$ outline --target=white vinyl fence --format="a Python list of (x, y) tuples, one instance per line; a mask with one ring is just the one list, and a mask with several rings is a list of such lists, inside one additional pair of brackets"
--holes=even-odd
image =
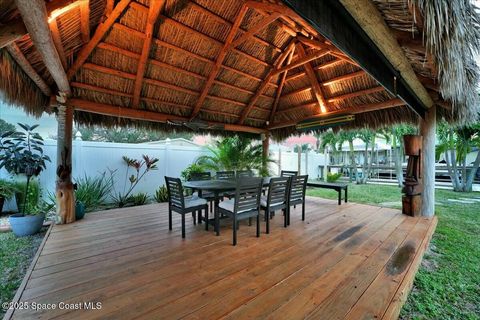
[[(158, 170), (154, 170), (147, 173), (135, 189), (133, 193), (144, 192), (152, 195), (158, 187), (164, 184), (164, 176), (170, 176), (179, 177), (182, 171), (200, 156), (208, 153), (207, 149), (201, 147), (179, 146), (168, 144), (157, 145), (147, 144), (135, 144), (100, 142), (95, 142), (77, 140), (73, 142), (73, 157), (72, 161), (74, 178), (86, 176), (94, 177), (106, 172), (109, 177), (109, 170), (115, 170), (114, 189), (122, 192), (124, 187), (129, 185), (128, 180), (125, 184), (125, 179), (127, 175), (127, 168), (122, 159), (123, 155), (135, 159), (140, 159), (143, 154), (159, 159)], [(56, 173), (56, 140), (45, 140), (44, 152), (53, 160), (47, 164), (47, 169), (41, 173), (39, 180), (44, 195), (55, 190)], [(324, 164), (324, 155), (310, 152), (307, 157), (302, 153), (301, 168), (302, 175), (307, 171), (311, 178), (316, 178), (320, 176), (319, 166)], [(280, 161), (282, 170), (298, 170), (298, 153), (272, 151), (272, 157), (276, 162)], [(271, 163), (271, 173), (276, 175), (280, 173), (278, 163)], [(7, 178), (8, 174), (2, 169), (0, 173), (0, 178)], [(13, 200), (7, 204), (6, 210), (12, 209)], [(134, 174), (134, 170), (130, 168), (129, 175)]]

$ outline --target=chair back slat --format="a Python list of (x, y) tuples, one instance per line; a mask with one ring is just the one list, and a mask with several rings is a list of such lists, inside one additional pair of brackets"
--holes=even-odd
[(244, 178), (238, 180), (236, 189), (235, 194), (235, 207), (234, 209), (236, 213), (257, 210), (259, 211), (262, 186), (262, 178)]
[(290, 177), (281, 177), (277, 178), (271, 178), (269, 185), (269, 190), (267, 198), (267, 204), (278, 204), (285, 203), (287, 199), (289, 189), (290, 181)]
[(182, 184), (180, 179), (179, 178), (167, 177), (166, 175), (165, 179), (168, 193), (169, 203), (171, 205), (183, 209), (185, 206), (183, 190)]
[(280, 177), (289, 177), (296, 176), (298, 175), (298, 171), (292, 171), (282, 170), (281, 173)]
[(236, 173), (236, 177), (239, 178), (247, 178), (252, 177), (254, 176), (253, 171), (249, 170), (238, 170)]
[(308, 178), (308, 175), (303, 175), (301, 176), (294, 176), (290, 177), (290, 184), (289, 199), (292, 200), (296, 200), (301, 199), (302, 201), (305, 197), (306, 186)]
[(190, 174), (190, 178), (189, 181), (196, 181), (211, 180), (211, 173), (209, 172), (196, 172)]
[(221, 180), (234, 180), (235, 178), (235, 172), (233, 171), (217, 171), (216, 174), (216, 179)]

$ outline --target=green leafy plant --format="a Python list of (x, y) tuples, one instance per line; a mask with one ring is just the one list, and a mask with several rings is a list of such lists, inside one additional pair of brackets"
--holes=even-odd
[(148, 201), (149, 197), (147, 193), (140, 192), (132, 196), (131, 195), (131, 200), (134, 206), (138, 206), (146, 204)]
[(76, 178), (75, 181), (77, 187), (75, 193), (77, 201), (79, 201), (83, 203), (85, 207), (85, 211), (88, 212), (94, 211), (107, 203), (107, 199), (111, 192), (112, 191), (114, 174), (111, 174), (108, 178), (105, 171), (97, 177), (90, 177), (85, 174), (82, 178)]
[(15, 184), (7, 180), (1, 179), (0, 180), (0, 198), (4, 198), (2, 199), (8, 200), (12, 198), (17, 190)]
[[(114, 192), (112, 196), (115, 204), (119, 207), (123, 207), (128, 204), (132, 202), (131, 194), (134, 189), (140, 181), (146, 174), (152, 170), (156, 170), (157, 166), (156, 163), (160, 160), (157, 158), (151, 158), (147, 155), (143, 155), (141, 160), (134, 159), (124, 156), (121, 158), (127, 167), (123, 192)], [(129, 176), (130, 169), (134, 169), (134, 173)]]
[(41, 196), (41, 188), (39, 183), (37, 179), (31, 179), (29, 183), (28, 190), (26, 194), (25, 192), (27, 189), (27, 181), (16, 181), (14, 184), (16, 190), (15, 195), (17, 207), (19, 212), (23, 212), (34, 213), (40, 210), (38, 206)]
[[(10, 131), (3, 133), (0, 137), (0, 149), (2, 152), (0, 155), (0, 169), (5, 168), (9, 173), (17, 175), (25, 175), (27, 178), (25, 193), (27, 195), (29, 194), (29, 187), (31, 178), (39, 175), (46, 167), (46, 163), (51, 161), (49, 157), (43, 153), (43, 138), (37, 132), (33, 132), (39, 125), (28, 126), (30, 125), (17, 123), (25, 131)], [(21, 213), (24, 215), (27, 209), (26, 200), (28, 196), (26, 196)]]
[(201, 165), (197, 163), (193, 163), (191, 164), (181, 172), (181, 176), (184, 181), (189, 181), (190, 179), (192, 174), (196, 173), (200, 173), (204, 172), (204, 167)]
[(154, 198), (156, 202), (160, 203), (167, 202), (168, 200), (168, 191), (164, 184), (155, 191)]
[(342, 173), (338, 172), (340, 173), (328, 173), (327, 176), (327, 182), (336, 182), (342, 175)]
[(269, 157), (263, 157), (263, 151), (262, 144), (253, 142), (252, 139), (241, 136), (232, 136), (215, 142), (214, 146), (207, 147), (211, 154), (202, 156), (197, 159), (196, 163), (200, 165), (205, 169), (214, 171), (231, 170), (256, 170), (263, 176), (268, 175), (268, 162), (275, 162)]

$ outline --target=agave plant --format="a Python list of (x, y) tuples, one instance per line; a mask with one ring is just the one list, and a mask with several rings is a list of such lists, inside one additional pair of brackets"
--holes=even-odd
[(275, 162), (267, 156), (266, 160), (263, 156), (262, 144), (254, 143), (252, 139), (240, 136), (226, 137), (222, 140), (216, 141), (214, 146), (207, 147), (211, 154), (202, 156), (197, 159), (196, 163), (208, 170), (216, 171), (229, 170), (258, 170), (263, 175), (268, 175), (268, 172), (264, 172), (264, 163)]

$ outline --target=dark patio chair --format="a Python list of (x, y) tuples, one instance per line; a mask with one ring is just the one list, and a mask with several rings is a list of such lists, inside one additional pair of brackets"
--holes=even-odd
[[(223, 201), (219, 204), (218, 213), (230, 217), (233, 222), (233, 245), (235, 246), (237, 242), (237, 235), (238, 223), (240, 220), (249, 219), (256, 216), (256, 236), (260, 237), (260, 203), (262, 184), (262, 178), (245, 178), (238, 180), (235, 192), (235, 198)], [(218, 214), (216, 220), (217, 235), (219, 232), (219, 225)]]
[(298, 171), (291, 171), (283, 170), (282, 169), (280, 177), (281, 176), (282, 177), (287, 177), (296, 176), (298, 175)]
[(253, 171), (249, 170), (238, 170), (236, 173), (236, 177), (239, 178), (245, 178), (254, 177), (254, 175)]
[(284, 213), (284, 227), (287, 227), (287, 210), (288, 194), (290, 181), (290, 177), (280, 177), (278, 178), (271, 178), (269, 183), (268, 192), (267, 196), (261, 196), (261, 209), (265, 210), (266, 229), (266, 233), (269, 234), (270, 228), (270, 220), (274, 212), (281, 209)]
[(216, 179), (221, 180), (235, 180), (235, 172), (233, 171), (217, 171), (216, 174)]
[[(189, 182), (190, 181), (198, 181), (211, 180), (211, 173), (209, 172), (195, 172), (190, 174)], [(202, 192), (201, 197), (202, 198), (207, 200), (210, 204), (210, 212), (212, 212), (213, 208), (213, 204), (212, 204), (215, 199), (214, 193), (212, 192)], [(208, 216), (206, 215), (205, 219), (208, 219)], [(201, 220), (199, 220), (199, 223), (201, 223)]]
[(290, 186), (288, 194), (287, 217), (287, 225), (290, 225), (290, 207), (295, 206), (301, 204), (302, 206), (302, 221), (306, 220), (305, 219), (305, 200), (306, 186), (308, 178), (308, 175), (303, 175), (299, 176), (294, 176), (290, 177)]
[(166, 184), (168, 193), (168, 200), (169, 208), (168, 206), (169, 222), (169, 230), (172, 230), (172, 210), (182, 215), (181, 221), (182, 227), (182, 238), (185, 238), (185, 213), (192, 213), (194, 221), (194, 224), (196, 224), (195, 216), (195, 212), (198, 212), (198, 220), (201, 221), (201, 210), (205, 210), (207, 216), (208, 205), (206, 200), (202, 198), (196, 196), (186, 197), (184, 196), (182, 184), (180, 178), (165, 177)]

